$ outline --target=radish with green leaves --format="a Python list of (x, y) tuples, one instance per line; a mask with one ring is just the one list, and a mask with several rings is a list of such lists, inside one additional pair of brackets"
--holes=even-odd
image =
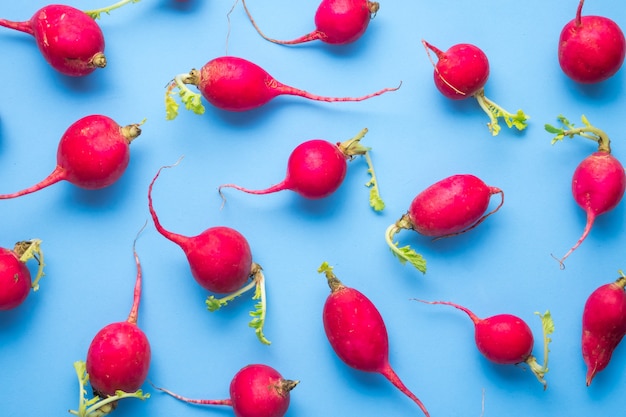
[[(40, 239), (32, 239), (30, 240), (17, 242), (12, 250), (5, 248), (0, 248), (0, 311), (14, 309), (24, 302), (31, 290), (38, 291), (39, 287), (39, 282), (43, 275), (44, 262)], [(30, 259), (35, 259), (39, 265), (37, 273), (33, 280), (29, 268), (25, 265)]]

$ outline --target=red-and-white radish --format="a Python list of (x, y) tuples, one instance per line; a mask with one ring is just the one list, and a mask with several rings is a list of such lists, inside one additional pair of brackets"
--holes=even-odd
[[(5, 248), (0, 248), (0, 310), (10, 310), (16, 308), (24, 302), (31, 290), (36, 291), (39, 289), (39, 282), (44, 273), (43, 269), (44, 265), (43, 252), (40, 247), (41, 243), (41, 239), (32, 239), (30, 240), (17, 242), (12, 250)], [(35, 259), (39, 265), (38, 270), (34, 279), (32, 278), (31, 273), (26, 264), (30, 259)]]
[[(414, 230), (422, 235), (439, 239), (464, 233), (474, 228), (484, 221), (487, 217), (499, 210), (504, 202), (504, 192), (497, 187), (489, 186), (476, 176), (469, 174), (457, 174), (445, 178), (431, 185), (417, 195), (410, 204), (409, 209), (399, 220), (389, 226), (385, 233), (386, 241), (392, 252), (402, 263), (408, 262), (421, 272), (426, 273), (426, 260), (409, 246), (399, 247), (397, 242), (393, 241), (394, 236), (404, 229)], [(501, 200), (497, 207), (486, 214), (491, 196), (495, 194), (500, 194)]]

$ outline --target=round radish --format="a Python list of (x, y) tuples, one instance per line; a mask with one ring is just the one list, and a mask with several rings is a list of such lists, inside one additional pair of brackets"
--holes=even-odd
[(582, 235), (576, 243), (558, 262), (563, 270), (565, 259), (574, 252), (586, 238), (591, 230), (597, 216), (612, 210), (620, 203), (626, 189), (626, 173), (621, 162), (614, 157), (611, 153), (609, 137), (605, 132), (591, 125), (584, 115), (582, 119), (585, 126), (577, 128), (564, 117), (559, 115), (559, 120), (565, 128), (557, 128), (548, 124), (545, 127), (547, 131), (557, 135), (552, 139), (553, 144), (567, 137), (573, 137), (577, 135), (590, 139), (598, 143), (598, 149), (580, 163), (575, 170), (572, 179), (572, 191), (575, 202), (586, 212), (586, 224)]
[(437, 88), (444, 96), (450, 99), (457, 100), (473, 97), (477, 100), (480, 106), (490, 118), (489, 129), (494, 136), (498, 134), (501, 129), (498, 123), (498, 118), (502, 117), (509, 128), (513, 127), (523, 131), (527, 126), (528, 117), (521, 109), (514, 114), (507, 111), (485, 96), (484, 87), (488, 79), (490, 70), (488, 58), (482, 50), (476, 46), (468, 43), (457, 44), (444, 51), (423, 40), (422, 41), (429, 57), (431, 50), (437, 58), (437, 63), (432, 61), (434, 68), (434, 81)]
[(280, 373), (271, 367), (263, 364), (252, 364), (246, 366), (236, 373), (230, 384), (230, 398), (221, 400), (199, 399), (193, 399), (182, 396), (164, 388), (154, 387), (179, 400), (193, 404), (231, 406), (236, 417), (281, 417), (285, 415), (290, 403), (290, 393), (300, 381), (288, 380), (283, 378)]
[[(166, 94), (166, 116), (168, 120), (174, 119), (178, 113), (178, 104), (173, 97), (173, 89), (178, 88), (180, 97), (186, 108), (197, 114), (203, 114), (205, 109), (201, 102), (201, 96), (219, 109), (230, 111), (248, 111), (259, 107), (280, 95), (290, 95), (299, 96), (312, 100), (331, 102), (362, 101), (389, 91), (396, 91), (399, 87), (385, 89), (360, 97), (328, 97), (316, 95), (281, 83), (259, 66), (245, 59), (229, 56), (221, 56), (210, 61), (202, 67), (200, 71), (193, 69), (190, 73), (177, 75), (169, 87)], [(201, 94), (193, 93), (186, 85), (195, 85), (199, 90)]]
[(347, 165), (346, 160), (350, 160), (357, 155), (364, 155), (368, 164), (368, 171), (372, 177), (366, 185), (371, 186), (370, 199), (370, 205), (377, 211), (384, 209), (384, 203), (380, 197), (375, 175), (368, 152), (371, 149), (361, 145), (360, 141), (367, 132), (364, 128), (356, 137), (343, 142), (334, 144), (320, 139), (314, 139), (302, 143), (293, 150), (288, 160), (286, 177), (281, 182), (262, 190), (252, 190), (233, 184), (225, 184), (218, 187), (221, 195), (221, 188), (228, 187), (252, 194), (267, 194), (287, 190), (291, 190), (308, 199), (321, 199), (327, 197), (336, 191), (342, 184), (347, 172)]
[(575, 18), (564, 26), (560, 35), (558, 47), (558, 59), (563, 72), (574, 81), (587, 84), (601, 82), (611, 77), (622, 67), (626, 54), (626, 38), (617, 23), (607, 17), (599, 16), (581, 16), (584, 0), (580, 0)]
[(165, 166), (160, 168), (150, 183), (148, 193), (149, 210), (157, 231), (163, 236), (179, 246), (186, 255), (192, 275), (198, 284), (208, 291), (218, 294), (227, 294), (219, 299), (212, 295), (206, 299), (207, 308), (211, 311), (217, 310), (235, 298), (254, 288), (253, 300), (261, 300), (255, 306), (257, 310), (251, 313), (253, 318), (249, 326), (254, 328), (258, 338), (263, 344), (270, 344), (263, 334), (266, 312), (265, 281), (261, 266), (253, 261), (249, 243), (241, 233), (234, 229), (223, 226), (212, 227), (193, 237), (184, 236), (167, 230), (162, 226), (153, 207), (152, 192), (153, 186), (161, 171), (172, 166)]
[(91, 115), (82, 118), (72, 124), (64, 133), (59, 143), (57, 153), (57, 164), (55, 168), (45, 179), (30, 187), (11, 194), (0, 194), (0, 199), (9, 199), (32, 193), (64, 180), (84, 189), (99, 189), (112, 185), (121, 177), (129, 163), (130, 155), (130, 143), (142, 133), (138, 123), (123, 127), (107, 116), (99, 115)]
[(323, 309), (323, 321), (325, 332), (331, 346), (339, 358), (350, 367), (361, 371), (379, 373), (389, 380), (399, 390), (415, 402), (425, 415), (430, 416), (423, 404), (404, 384), (390, 366), (388, 357), (389, 349), (388, 336), (386, 326), (380, 313), (374, 304), (363, 294), (356, 289), (345, 286), (334, 274), (331, 267), (325, 261), (317, 271), (325, 274), (331, 291), (325, 302)]
[(615, 349), (626, 334), (626, 293), (623, 289), (626, 285), (626, 276), (620, 271), (621, 276), (615, 282), (603, 285), (594, 290), (585, 302), (582, 318), (582, 355), (587, 368), (586, 385), (589, 386), (596, 374), (607, 367)]
[[(0, 248), (0, 310), (8, 310), (16, 308), (24, 302), (32, 288), (36, 292), (39, 288), (39, 281), (43, 274), (44, 261), (43, 260), (43, 253), (40, 247), (41, 240), (37, 239), (33, 239), (28, 241), (23, 241), (16, 243), (13, 250), (4, 248)], [(33, 280), (31, 274), (25, 263), (31, 259), (35, 259), (39, 265), (38, 272)]]
[(365, 32), (371, 19), (375, 16), (379, 9), (379, 3), (366, 0), (322, 0), (315, 14), (315, 23), (316, 29), (312, 32), (292, 40), (278, 40), (267, 37), (258, 27), (247, 8), (245, 0), (242, 0), (244, 8), (250, 20), (257, 31), (264, 39), (277, 44), (290, 45), (299, 44), (316, 40), (331, 44), (341, 45), (351, 43), (360, 38)]
[[(437, 239), (462, 234), (474, 228), (484, 221), (487, 217), (499, 210), (504, 202), (504, 192), (497, 187), (489, 186), (476, 176), (468, 174), (458, 174), (443, 179), (431, 185), (417, 195), (411, 203), (408, 211), (397, 221), (388, 227), (385, 234), (386, 241), (392, 252), (402, 263), (409, 262), (421, 272), (426, 272), (426, 260), (408, 246), (398, 248), (398, 243), (393, 242), (393, 237), (403, 229), (414, 230), (422, 235), (433, 237)], [(500, 194), (501, 200), (498, 206), (491, 211), (485, 214), (493, 194)]]

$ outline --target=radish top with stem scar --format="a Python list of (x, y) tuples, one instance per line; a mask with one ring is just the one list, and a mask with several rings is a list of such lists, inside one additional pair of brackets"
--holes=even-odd
[[(30, 290), (38, 291), (40, 279), (44, 276), (44, 256), (40, 246), (41, 244), (41, 239), (32, 239), (30, 240), (17, 242), (12, 250), (0, 248), (0, 310), (10, 310), (22, 304), (28, 295)], [(25, 263), (34, 258), (39, 266), (35, 278), (31, 278), (30, 272)]]

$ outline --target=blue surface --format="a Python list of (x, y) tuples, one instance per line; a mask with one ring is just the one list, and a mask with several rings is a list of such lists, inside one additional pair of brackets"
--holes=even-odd
[[(582, 114), (612, 137), (614, 156), (626, 161), (623, 121), (626, 109), (624, 69), (601, 85), (582, 87), (565, 78), (558, 65), (555, 46), (562, 26), (574, 16), (578, 2), (529, 1), (522, 5), (496, 1), (384, 1), (364, 37), (350, 46), (332, 47), (317, 42), (292, 48), (268, 43), (257, 34), (238, 3), (228, 18), (231, 2), (190, 0), (184, 5), (168, 0), (143, 0), (106, 15), (99, 21), (107, 39), (108, 67), (80, 80), (57, 75), (43, 60), (30, 36), (0, 28), (2, 95), (0, 102), (0, 192), (13, 192), (37, 182), (54, 168), (57, 142), (70, 123), (87, 114), (103, 113), (126, 125), (147, 119), (141, 136), (133, 143), (130, 167), (118, 184), (100, 191), (84, 191), (64, 182), (31, 195), (0, 202), (1, 246), (35, 237), (42, 238), (47, 270), (40, 287), (18, 310), (0, 313), (0, 413), (3, 417), (61, 415), (77, 407), (78, 386), (72, 363), (84, 359), (91, 339), (104, 324), (125, 319), (130, 309), (135, 273), (131, 242), (148, 217), (147, 186), (159, 167), (186, 156), (177, 167), (163, 172), (154, 189), (155, 207), (165, 228), (192, 236), (213, 225), (233, 226), (248, 238), (256, 261), (265, 269), (269, 307), (265, 332), (273, 345), (262, 346), (247, 325), (252, 302), (247, 295), (214, 314), (204, 308), (206, 293), (193, 281), (181, 249), (157, 233), (150, 221), (136, 244), (145, 276), (139, 324), (151, 341), (153, 355), (149, 379), (188, 397), (226, 398), (231, 377), (248, 363), (264, 363), (301, 382), (292, 393), (288, 416), (420, 415), (420, 410), (382, 377), (351, 370), (335, 357), (322, 331), (321, 310), (329, 288), (316, 269), (327, 260), (344, 283), (363, 291), (378, 307), (388, 326), (391, 364), (407, 386), (424, 402), (432, 416), (480, 416), (484, 398), (484, 416), (620, 415), (626, 377), (626, 346), (618, 347), (610, 365), (587, 388), (580, 346), (582, 306), (593, 289), (618, 277), (618, 270), (626, 267), (625, 204), (600, 217), (588, 238), (561, 270), (550, 254), (563, 255), (583, 232), (584, 214), (571, 197), (570, 180), (575, 166), (596, 147), (579, 138), (552, 146), (543, 126), (562, 114), (578, 124)], [(240, 114), (226, 113), (209, 107), (202, 117), (183, 110), (176, 120), (165, 121), (163, 98), (169, 80), (223, 54), (241, 56), (259, 64), (280, 81), (322, 95), (358, 96), (403, 82), (400, 90), (359, 103), (318, 103), (291, 96), (279, 98), (259, 110)], [(505, 191), (504, 208), (468, 234), (435, 242), (405, 230), (396, 237), (403, 244), (411, 244), (430, 262), (426, 276), (396, 261), (385, 244), (383, 231), (406, 211), (413, 197), (431, 183), (455, 173), (472, 173)], [(344, 185), (329, 199), (308, 202), (289, 191), (260, 197), (229, 190), (224, 208), (216, 187), (229, 182), (260, 189), (283, 179), (288, 155), (298, 143), (315, 138), (341, 142), (365, 128), (386, 209), (378, 215), (367, 206), (366, 165), (362, 157), (351, 162)], [(432, 81), (432, 67), (419, 40), (425, 39), (442, 49), (465, 41), (481, 47), (490, 59), (491, 73), (485, 94), (512, 112), (521, 107), (532, 119), (522, 134), (504, 127), (497, 138), (488, 134), (486, 117), (475, 101), (451, 102), (439, 94)], [(464, 314), (448, 307), (418, 304), (410, 298), (453, 301), (467, 306), (481, 317), (507, 312), (526, 319), (536, 336), (535, 354), (542, 360), (541, 327), (535, 311), (551, 310), (555, 324), (545, 392), (526, 366), (497, 366), (484, 359), (474, 346), (472, 324)], [(318, 1), (249, 0), (248, 6), (266, 35), (288, 40), (311, 30)], [(230, 409), (192, 406), (156, 392), (146, 383), (152, 399), (123, 401), (112, 416), (233, 415)], [(609, 0), (585, 4), (584, 14), (604, 14), (626, 28), (626, 7)], [(25, 21), (46, 1), (2, 2), (0, 17)], [(104, 1), (68, 1), (82, 10), (105, 6)]]

